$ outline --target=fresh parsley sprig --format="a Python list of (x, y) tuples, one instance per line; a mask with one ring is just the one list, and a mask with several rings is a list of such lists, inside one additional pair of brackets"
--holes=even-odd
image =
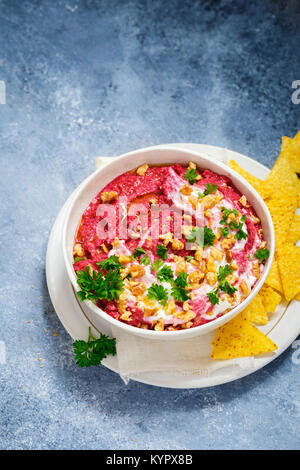
[(154, 300), (158, 301), (161, 305), (165, 306), (167, 302), (168, 298), (168, 292), (162, 285), (156, 284), (152, 284), (148, 291), (147, 298), (148, 296), (149, 300)]
[(254, 255), (258, 260), (261, 263), (266, 259), (268, 258), (270, 253), (268, 249), (258, 249), (254, 254)]
[(168, 251), (166, 247), (162, 244), (158, 244), (156, 248), (156, 254), (163, 260), (167, 259), (168, 255)]
[(162, 282), (168, 282), (174, 278), (173, 272), (170, 266), (164, 266), (162, 267), (157, 274), (157, 278)]
[(171, 292), (174, 298), (175, 299), (183, 302), (188, 300), (189, 298), (189, 294), (187, 290), (187, 284), (188, 286), (187, 279), (187, 275), (188, 274), (183, 271), (182, 271), (178, 273), (177, 277), (172, 283), (172, 287)]
[(191, 168), (187, 169), (184, 176), (187, 181), (192, 185), (196, 182), (197, 178), (198, 175), (196, 170), (194, 169), (189, 169)]
[(215, 234), (213, 232), (209, 227), (205, 226), (203, 227), (197, 227), (192, 229), (185, 237), (187, 241), (193, 243), (197, 242), (196, 243), (201, 246), (212, 246), (215, 238)]
[(98, 339), (94, 338), (91, 332), (91, 328), (89, 328), (89, 332), (88, 341), (78, 340), (73, 343), (73, 347), (76, 364), (81, 367), (86, 367), (99, 365), (103, 359), (109, 355), (116, 355), (116, 338), (110, 338), (102, 333)]
[(100, 269), (98, 273), (93, 270), (91, 275), (87, 265), (84, 270), (77, 271), (77, 281), (81, 289), (78, 293), (78, 297), (81, 301), (88, 300), (92, 300), (96, 303), (98, 299), (117, 300), (124, 289), (123, 285), (123, 281), (120, 274), (120, 269), (117, 265), (113, 268), (108, 268), (108, 263), (101, 266), (105, 266), (106, 274)]
[(205, 197), (206, 195), (214, 193), (218, 188), (219, 187), (215, 184), (206, 183), (206, 188), (203, 193), (198, 192), (198, 197), (201, 198)]

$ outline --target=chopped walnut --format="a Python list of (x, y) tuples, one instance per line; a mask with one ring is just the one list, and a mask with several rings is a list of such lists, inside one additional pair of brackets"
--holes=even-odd
[(143, 165), (138, 168), (137, 167), (136, 173), (140, 176), (144, 176), (146, 174), (147, 170), (150, 167), (146, 164)]
[(226, 260), (227, 262), (231, 262), (232, 258), (233, 258), (232, 251), (230, 249), (226, 249), (225, 252)]
[(212, 214), (210, 210), (209, 209), (204, 211), (204, 216), (209, 219), (210, 218), (212, 217)]
[(260, 219), (252, 214), (251, 213), (251, 218), (254, 223), (255, 224), (259, 224), (261, 222)]
[(134, 264), (129, 267), (129, 272), (133, 278), (136, 278), (141, 277), (145, 275), (145, 270), (143, 266), (136, 264)]
[(239, 215), (232, 213), (230, 213), (226, 220), (227, 224), (230, 224), (230, 222), (235, 222), (237, 225), (239, 222)]
[(201, 261), (203, 256), (203, 249), (202, 247), (198, 247), (198, 248), (195, 253), (195, 258), (197, 261)]
[(229, 239), (229, 237), (224, 239), (221, 242), (221, 247), (225, 250), (229, 250), (234, 246), (235, 242), (235, 240), (234, 239), (230, 237)]
[(183, 214), (182, 218), (183, 216), (183, 220), (184, 219), (190, 222), (192, 222), (192, 216), (191, 216), (187, 214)]
[(188, 167), (190, 169), (196, 169), (197, 168), (195, 163), (193, 162), (189, 162)]
[(233, 260), (231, 264), (231, 267), (234, 269), (232, 270), (237, 270), (238, 268), (238, 266), (235, 260)]
[(100, 245), (103, 251), (106, 253), (108, 252), (108, 249), (104, 243)]
[(245, 195), (241, 195), (243, 196), (239, 199), (239, 201), (241, 204), (241, 205), (245, 207), (247, 204), (247, 200)]
[(173, 237), (172, 233), (170, 232), (168, 232), (168, 233), (160, 235), (159, 238), (163, 240), (163, 244), (166, 246), (172, 241)]
[(221, 260), (223, 259), (224, 255), (224, 253), (222, 251), (215, 247), (212, 247), (210, 251), (211, 256), (216, 260), (222, 261)]
[(172, 248), (175, 250), (182, 250), (184, 247), (184, 243), (177, 239), (174, 239), (172, 242)]
[(182, 186), (180, 189), (180, 194), (181, 192), (184, 196), (185, 195), (189, 196), (193, 191), (193, 190), (190, 186), (186, 184), (187, 185)]
[(152, 198), (149, 200), (152, 205), (156, 205), (158, 201), (156, 198)]
[(194, 271), (188, 275), (188, 279), (189, 283), (194, 284), (200, 284), (202, 281), (204, 277), (204, 273), (198, 270), (197, 270), (195, 271)]
[(136, 296), (141, 295), (145, 292), (146, 288), (146, 285), (142, 282), (131, 281), (129, 284), (130, 289), (133, 295)]
[(267, 244), (267, 243), (268, 242), (264, 241), (260, 243), (262, 244), (259, 245), (259, 249), (263, 249), (266, 248)]
[(154, 330), (159, 331), (164, 331), (164, 322), (162, 318), (161, 318), (155, 322)]
[(176, 314), (176, 318), (177, 318), (184, 321), (185, 322), (187, 322), (195, 318), (196, 316), (196, 314), (191, 310), (190, 310), (186, 312), (184, 311), (182, 311)]
[(186, 237), (187, 235), (188, 237), (190, 233), (193, 228), (193, 226), (183, 225), (181, 231), (182, 229), (182, 234)]
[(244, 281), (246, 280), (242, 280), (240, 285), (242, 293), (246, 296), (248, 296), (250, 294), (250, 290), (246, 282)]
[(216, 266), (214, 260), (212, 256), (208, 256), (206, 263), (207, 271), (210, 272), (216, 272)]
[(116, 237), (113, 242), (112, 244), (114, 248), (118, 248), (119, 244), (119, 238)]
[(132, 260), (129, 256), (122, 254), (120, 254), (118, 258), (120, 263), (123, 264), (127, 264), (131, 262), (132, 262)]
[(118, 193), (114, 191), (111, 191), (107, 192), (103, 192), (101, 195), (101, 199), (103, 203), (109, 203), (117, 199), (118, 197)]
[(204, 209), (208, 209), (212, 207), (216, 204), (217, 201), (215, 195), (211, 194), (209, 194), (205, 196), (200, 200), (200, 202)]
[(258, 278), (259, 280), (260, 274), (260, 267), (258, 261), (254, 261), (252, 265), (253, 273), (257, 280)]
[(127, 321), (131, 321), (132, 319), (132, 312), (126, 310), (121, 316), (120, 318), (123, 320)]
[(198, 209), (197, 208), (198, 203), (198, 199), (194, 196), (192, 195), (191, 194), (188, 198), (189, 203), (191, 204), (194, 210)]
[(211, 286), (215, 285), (217, 281), (217, 277), (215, 273), (213, 272), (207, 272), (206, 277), (206, 279), (207, 283)]
[(84, 249), (80, 243), (76, 243), (78, 244), (75, 244), (74, 249), (74, 255), (79, 256), (77, 257), (82, 257), (86, 254), (85, 253)]
[(175, 302), (175, 300), (171, 300), (166, 306), (165, 309), (166, 315), (172, 315), (176, 312), (177, 308)]

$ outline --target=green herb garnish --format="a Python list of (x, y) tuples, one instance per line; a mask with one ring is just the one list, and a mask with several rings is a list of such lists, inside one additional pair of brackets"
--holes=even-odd
[(104, 275), (101, 269), (97, 274), (95, 270), (90, 275), (88, 266), (86, 266), (84, 270), (77, 271), (77, 281), (81, 289), (78, 293), (78, 297), (81, 301), (88, 300), (92, 300), (96, 303), (98, 299), (117, 300), (123, 290), (123, 281), (121, 277), (119, 268), (112, 269), (108, 269), (107, 273)]
[(267, 249), (258, 249), (255, 253), (254, 255), (259, 261), (261, 263), (266, 259), (269, 257), (269, 250)]
[(228, 282), (229, 281), (224, 280), (220, 282), (219, 287), (221, 290), (231, 295), (238, 290)]
[(141, 264), (148, 265), (150, 264), (150, 259), (148, 254), (144, 255), (146, 256), (140, 258), (140, 260), (139, 260)]
[(224, 237), (226, 238), (229, 234), (229, 230), (228, 227), (223, 227), (225, 228), (219, 227), (219, 229)]
[(217, 287), (216, 289), (208, 293), (207, 296), (210, 301), (213, 305), (215, 305), (219, 303), (218, 290), (219, 290)]
[(151, 267), (154, 271), (158, 271), (163, 265), (163, 260), (159, 259), (156, 259), (155, 261), (151, 263)]
[(162, 282), (168, 282), (173, 279), (174, 276), (173, 273), (172, 269), (168, 266), (163, 266), (157, 274), (157, 278)]
[(192, 185), (196, 182), (197, 178), (198, 175), (196, 170), (194, 169), (187, 169), (184, 176), (187, 181)]
[(109, 355), (116, 355), (116, 338), (110, 338), (104, 334), (100, 334), (100, 337), (97, 339), (92, 336), (91, 332), (91, 328), (89, 328), (89, 332), (88, 341), (78, 340), (73, 343), (74, 354), (76, 363), (78, 365), (81, 367), (86, 367), (99, 365), (103, 359)]
[(167, 256), (168, 251), (166, 247), (163, 244), (157, 245), (156, 252), (157, 255), (163, 260), (167, 259), (168, 254)]
[(115, 270), (119, 272), (122, 266), (117, 256), (116, 255), (112, 255), (104, 260), (96, 263), (102, 271), (103, 270), (107, 271), (111, 270)]
[(223, 267), (221, 266), (220, 265), (217, 276), (219, 281), (224, 281), (228, 275), (232, 273), (233, 272), (233, 268), (228, 265), (228, 264)]
[(190, 262), (195, 259), (193, 256), (188, 255), (185, 257), (186, 261)]
[(136, 258), (146, 253), (144, 249), (140, 247), (138, 247), (134, 250), (133, 254), (134, 258)]
[(161, 305), (165, 306), (167, 302), (168, 298), (168, 293), (166, 289), (161, 285), (157, 284), (152, 284), (152, 286), (148, 289), (148, 293), (147, 295), (149, 299), (150, 300), (154, 300), (158, 301)]
[(173, 281), (172, 286), (171, 292), (174, 298), (175, 299), (179, 301), (183, 301), (183, 302), (189, 299), (189, 295), (187, 289), (187, 275), (184, 271), (180, 271), (182, 272), (179, 272), (177, 278)]
[(207, 245), (208, 246), (212, 246), (215, 238), (215, 235), (211, 229), (206, 226), (202, 227), (198, 227), (194, 228), (186, 235), (186, 239), (187, 241), (192, 243), (196, 242), (198, 245), (203, 246)]

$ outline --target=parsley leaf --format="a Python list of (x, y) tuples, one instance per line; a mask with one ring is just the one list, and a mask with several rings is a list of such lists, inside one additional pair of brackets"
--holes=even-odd
[(194, 169), (187, 169), (184, 176), (187, 181), (192, 185), (196, 182), (196, 179), (198, 175), (196, 170)]
[(235, 235), (235, 238), (238, 240), (246, 239), (248, 238), (248, 234), (242, 230), (243, 224), (244, 223), (240, 223), (238, 226), (238, 230)]
[(244, 223), (245, 221), (246, 223), (247, 218), (245, 214), (241, 217), (240, 221)]
[(149, 300), (156, 300), (164, 306), (165, 305), (166, 305), (168, 298), (168, 293), (166, 289), (161, 285), (157, 284), (152, 284), (152, 285), (148, 290), (148, 295)]
[(81, 289), (78, 293), (78, 297), (81, 301), (86, 300), (93, 300), (95, 303), (98, 299), (117, 300), (123, 290), (123, 281), (120, 274), (119, 268), (113, 269), (109, 269), (105, 275), (100, 270), (97, 274), (95, 270), (90, 275), (88, 266), (86, 266), (84, 270), (77, 271), (77, 281)]
[(229, 281), (224, 280), (220, 282), (219, 286), (221, 290), (231, 295), (232, 294), (238, 290), (228, 282)]
[(138, 247), (134, 250), (133, 254), (134, 258), (136, 258), (146, 253), (144, 249), (140, 247)]
[(167, 256), (168, 251), (166, 247), (163, 244), (157, 245), (156, 252), (157, 255), (163, 260), (167, 259), (168, 254)]
[(149, 265), (150, 263), (150, 259), (148, 254), (144, 255), (146, 256), (140, 258), (140, 263), (145, 265)]
[(195, 259), (193, 256), (188, 255), (184, 258), (186, 258), (186, 261), (190, 262)]
[(203, 246), (207, 245), (208, 246), (212, 246), (215, 238), (215, 235), (211, 229), (206, 226), (202, 227), (197, 227), (192, 229), (186, 236), (186, 240), (191, 243), (196, 242), (198, 245)]
[(175, 299), (179, 301), (185, 301), (189, 299), (189, 295), (187, 289), (187, 275), (184, 271), (180, 271), (182, 272), (179, 272), (177, 277), (174, 281), (172, 287), (171, 292), (174, 298)]
[(78, 340), (73, 343), (73, 347), (76, 364), (82, 367), (88, 367), (93, 365), (95, 366), (101, 363), (102, 360), (109, 355), (116, 355), (116, 339), (114, 338), (112, 339), (102, 333), (98, 339), (94, 338), (91, 333), (91, 328), (89, 328), (89, 334), (88, 341)]
[(226, 238), (229, 234), (229, 230), (228, 227), (223, 227), (225, 228), (219, 227), (219, 229), (224, 237)]
[(116, 255), (112, 255), (104, 260), (96, 263), (102, 271), (103, 270), (107, 271), (111, 270), (115, 270), (119, 272), (122, 266), (117, 256)]
[(157, 274), (157, 278), (162, 282), (166, 282), (170, 281), (174, 277), (172, 269), (168, 266), (163, 266)]
[(212, 193), (216, 192), (216, 191), (218, 188), (216, 184), (212, 184), (208, 183), (206, 184), (206, 188), (204, 192), (204, 195), (212, 194)]
[(255, 253), (254, 255), (259, 261), (261, 263), (266, 259), (269, 257), (269, 250), (267, 249), (258, 249)]
[(210, 301), (213, 305), (215, 305), (219, 303), (218, 290), (218, 288), (216, 288), (216, 289), (208, 293), (207, 296)]
[(158, 271), (163, 265), (163, 261), (160, 259), (156, 259), (155, 261), (151, 263), (151, 266), (154, 271)]
[(228, 264), (223, 267), (221, 266), (220, 265), (217, 276), (219, 281), (224, 281), (227, 276), (232, 273), (233, 269), (233, 268), (228, 265)]

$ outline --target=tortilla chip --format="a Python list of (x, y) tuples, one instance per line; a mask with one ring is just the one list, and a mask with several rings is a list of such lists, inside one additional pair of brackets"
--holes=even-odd
[(300, 237), (300, 216), (299, 214), (295, 214), (290, 227), (287, 238), (287, 242), (294, 244), (296, 244)]
[(283, 137), (282, 140), (282, 151), (283, 157), (287, 159), (289, 162), (292, 168), (296, 173), (300, 173), (300, 130), (295, 136), (292, 140), (287, 137)]
[(300, 301), (300, 293), (299, 293), (295, 296), (295, 300)]
[(262, 299), (258, 294), (254, 298), (246, 308), (243, 312), (247, 317), (248, 319), (249, 320), (258, 324), (263, 325), (267, 324), (269, 320), (267, 315), (263, 304)]
[(287, 156), (286, 150), (282, 151), (274, 165), (265, 181), (266, 190), (271, 197), (281, 197), (284, 192), (298, 192), (298, 178)]
[(247, 180), (262, 197), (265, 198), (270, 194), (266, 192), (264, 184), (264, 181), (259, 179), (252, 175), (242, 168), (233, 160), (231, 160), (229, 164), (229, 166)]
[(290, 301), (292, 299), (300, 292), (300, 247), (290, 244), (285, 244), (280, 250), (278, 254), (278, 266), (283, 288), (284, 293), (286, 300)]
[(283, 289), (279, 273), (277, 260), (274, 257), (272, 265), (266, 280), (265, 284), (269, 286), (283, 294)]
[(259, 292), (259, 296), (261, 297), (264, 308), (266, 313), (274, 313), (279, 303), (281, 302), (282, 296), (273, 289), (265, 284), (264, 285)]
[(243, 312), (222, 327), (218, 329), (217, 333), (212, 343), (213, 349), (211, 356), (214, 359), (231, 359), (240, 357), (253, 356), (277, 350), (277, 345), (273, 341), (256, 328)]
[(287, 191), (284, 193), (282, 193), (280, 197), (275, 197), (267, 200), (266, 203), (271, 215), (273, 221), (275, 233), (275, 238), (276, 248), (280, 247), (287, 239), (288, 233), (292, 222), (294, 217), (298, 202), (298, 196), (296, 192)]

